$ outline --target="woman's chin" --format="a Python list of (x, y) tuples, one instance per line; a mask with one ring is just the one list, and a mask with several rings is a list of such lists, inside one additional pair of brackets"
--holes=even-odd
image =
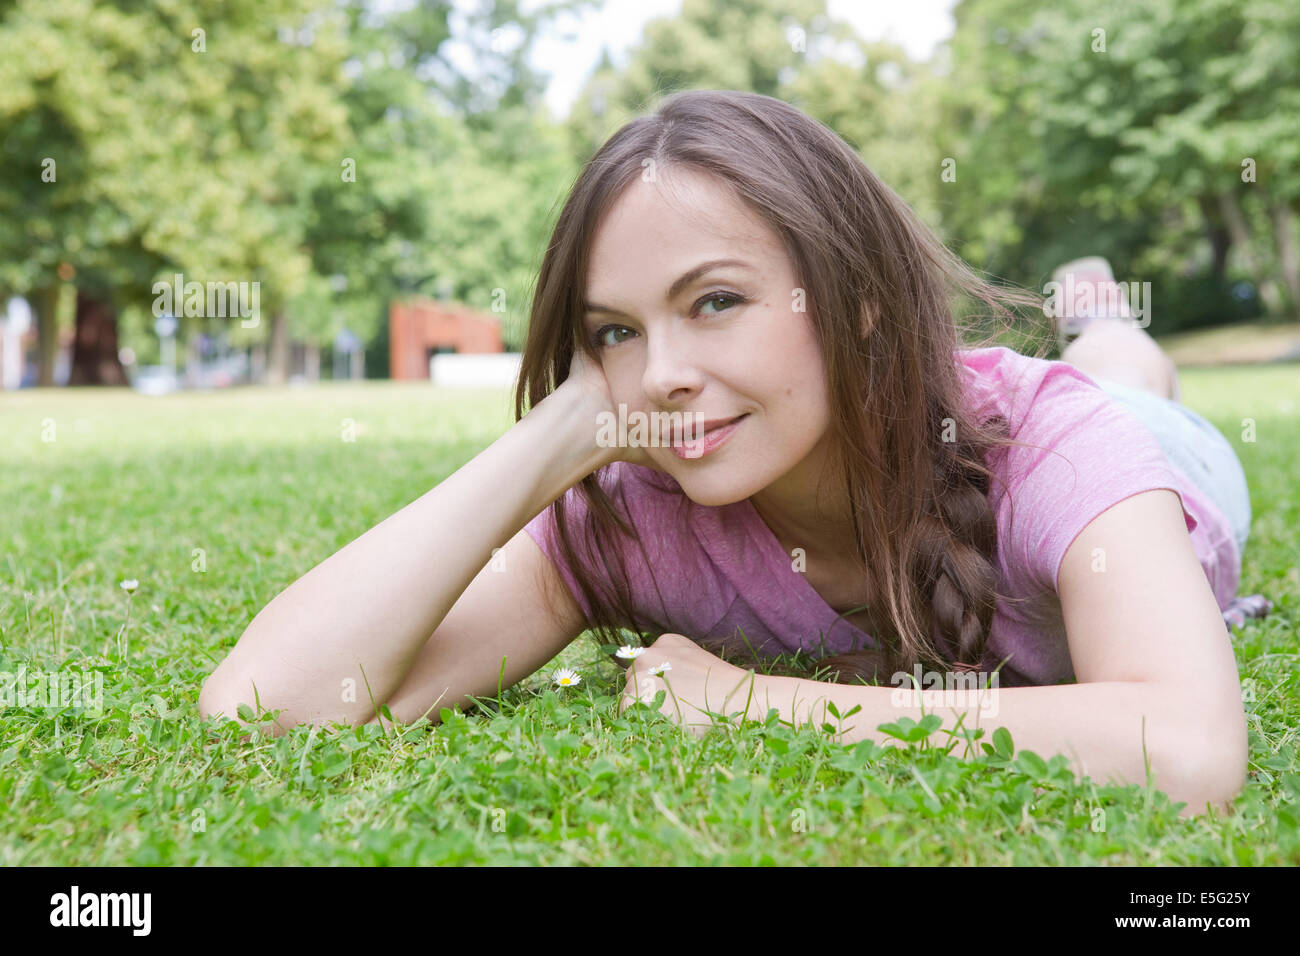
[(737, 474), (727, 475), (706, 476), (699, 475), (673, 476), (681, 488), (686, 497), (696, 504), (708, 507), (720, 507), (746, 500), (763, 486), (754, 482), (752, 476), (742, 480)]

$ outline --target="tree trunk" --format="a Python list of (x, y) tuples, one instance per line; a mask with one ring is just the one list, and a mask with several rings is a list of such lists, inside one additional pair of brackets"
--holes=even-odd
[(270, 385), (284, 385), (288, 382), (290, 356), (287, 319), (282, 311), (277, 310), (272, 317), (266, 373), (266, 383)]
[(304, 347), (304, 376), (307, 381), (316, 382), (320, 380), (320, 348), (317, 344), (307, 343)]
[(1216, 282), (1221, 283), (1225, 282), (1227, 257), (1232, 241), (1213, 198), (1207, 195), (1200, 195), (1199, 202), (1212, 252), (1212, 273)]
[(1255, 257), (1247, 223), (1234, 193), (1230, 192), (1219, 193), (1220, 209), (1243, 266), (1257, 284), (1261, 300), (1270, 314), (1277, 315), (1283, 311), (1282, 297), (1276, 282), (1273, 278), (1263, 275)]
[(78, 288), (76, 302), (76, 330), (68, 386), (127, 386), (129, 382), (118, 355), (117, 321), (111, 304)]
[(1274, 202), (1271, 210), (1277, 253), (1283, 279), (1290, 296), (1291, 314), (1300, 321), (1300, 260), (1292, 230), (1292, 220), (1290, 208), (1285, 201)]
[(54, 385), (54, 368), (59, 349), (58, 334), (57, 309), (61, 285), (56, 281), (49, 286), (37, 291), (30, 301), (37, 315), (38, 345), (38, 386), (49, 387)]

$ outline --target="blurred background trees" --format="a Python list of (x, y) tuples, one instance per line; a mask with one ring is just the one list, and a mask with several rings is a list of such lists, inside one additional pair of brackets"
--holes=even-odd
[(0, 304), (19, 294), (31, 303), (41, 331), (40, 383), (51, 384), (58, 322), (78, 324), (71, 383), (124, 383), (117, 350), (128, 344), (142, 362), (157, 359), (153, 284), (181, 273), (186, 280), (260, 283), (259, 324), (180, 315), (177, 336), (192, 353), (200, 335), (258, 354), (269, 382), (285, 381), (290, 341), (319, 355), (345, 332), (365, 343), (367, 375), (386, 375), (387, 304), (399, 295), (447, 297), (501, 315), (508, 349), (522, 345), (533, 279), (559, 205), (582, 164), (617, 127), (677, 88), (738, 88), (783, 98), (831, 126), (971, 264), (1005, 280), (1041, 290), (1055, 264), (1083, 254), (1106, 254), (1121, 278), (1152, 282), (1156, 332), (1249, 319), (1300, 321), (1300, 177), (1300, 6), (1289, 0), (1151, 0), (1142, 4), (1067, 0), (1027, 7), (1021, 0), (960, 0), (954, 37), (927, 62), (914, 62), (899, 47), (865, 40), (827, 14), (824, 0), (684, 0), (680, 15), (651, 21), (621, 64), (604, 57), (562, 122), (541, 106), (546, 76), (527, 65), (535, 41), (566, 11), (600, 5), (572, 0), (524, 13), (518, 0), (481, 5), (458, 36), (474, 50), (472, 74), (446, 55), (453, 5), (449, 0), (397, 4), (349, 0), (136, 0), (111, 3), (0, 0)]

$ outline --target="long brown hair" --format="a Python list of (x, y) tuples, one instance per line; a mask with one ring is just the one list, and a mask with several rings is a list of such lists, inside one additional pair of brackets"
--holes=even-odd
[[(740, 91), (698, 90), (670, 94), (652, 114), (635, 118), (617, 131), (583, 167), (560, 213), (538, 276), (515, 401), (516, 420), (566, 378), (575, 346), (600, 361), (580, 327), (592, 236), (602, 216), (651, 159), (660, 176), (675, 167), (708, 174), (768, 224), (791, 255), (825, 361), (838, 465), (848, 485), (862, 567), (873, 569), (867, 613), (877, 647), (824, 658), (817, 664), (839, 682), (875, 682), (918, 666), (974, 670), (984, 665), (989, 628), (998, 598), (995, 520), (988, 500), (991, 458), (1013, 442), (1000, 415), (982, 419), (969, 407), (954, 350), (999, 344), (998, 335), (1015, 334), (1040, 359), (1051, 345), (1045, 333), (1034, 348), (1034, 330), (1015, 325), (1012, 309), (1025, 306), (1043, 318), (1042, 296), (987, 281), (946, 248), (838, 135), (803, 112), (775, 98)], [(566, 521), (564, 495), (551, 505), (561, 548), (593, 612), (588, 623), (603, 644), (621, 643), (621, 628), (646, 636), (669, 629), (668, 609), (636, 616), (617, 536), (635, 537), (601, 483), (602, 468), (576, 485), (586, 507), (581, 558)], [(953, 290), (978, 306), (959, 321), (949, 296)]]

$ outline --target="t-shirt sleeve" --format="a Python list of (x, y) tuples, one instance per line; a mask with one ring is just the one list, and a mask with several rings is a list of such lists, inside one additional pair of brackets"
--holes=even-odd
[[(535, 542), (543, 553), (555, 566), (589, 622), (592, 616), (592, 608), (579, 587), (573, 569), (566, 560), (560, 545), (553, 506), (548, 505), (523, 528)], [(582, 527), (586, 509), (584, 500), (575, 486), (565, 491), (566, 522), (570, 530), (570, 539), (576, 541)]]
[[(699, 622), (695, 618), (679, 616), (695, 609), (701, 615), (708, 613), (684, 602), (701, 591), (701, 558), (684, 509), (685, 499), (675, 481), (651, 469), (618, 461), (598, 471), (599, 481), (611, 504), (633, 532), (632, 538), (616, 534), (612, 547), (616, 547), (626, 575), (623, 582), (635, 619), (624, 626), (648, 631), (678, 630), (691, 634)], [(607, 578), (616, 571), (614, 562), (600, 560), (584, 537), (587, 506), (576, 486), (565, 492), (566, 524), (580, 560), (599, 591), (610, 596), (616, 589)], [(552, 508), (548, 506), (524, 526), (526, 531), (555, 566), (589, 622), (594, 609), (581, 593), (574, 571), (562, 553)]]
[(1091, 521), (1118, 502), (1150, 489), (1170, 489), (1179, 495), (1188, 532), (1195, 530), (1198, 521), (1183, 502), (1178, 482), (1152, 432), (1137, 418), (1081, 372), (1064, 362), (1051, 362), (1038, 387), (1020, 395), (1013, 401), (1020, 423), (1010, 437), (1036, 447), (1013, 446), (1006, 454), (1012, 510), (1007, 533), (999, 545), (1010, 550), (1011, 558), (1038, 587), (1057, 592), (1060, 566), (1070, 545)]

